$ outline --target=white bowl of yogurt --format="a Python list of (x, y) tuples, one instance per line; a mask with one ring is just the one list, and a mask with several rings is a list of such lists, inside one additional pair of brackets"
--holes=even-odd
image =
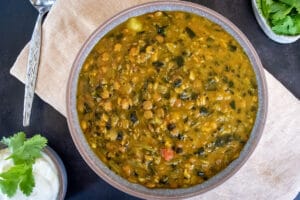
[[(48, 146), (43, 149), (42, 156), (36, 160), (33, 166), (33, 173), (35, 180), (35, 187), (29, 197), (25, 195), (18, 189), (16, 193), (13, 197), (8, 197), (0, 191), (0, 199), (3, 200), (56, 200), (63, 200), (65, 196), (67, 187), (67, 176), (65, 168), (63, 163), (59, 157), (54, 150)], [(0, 144), (0, 173), (4, 172), (14, 165), (12, 159), (5, 160), (10, 156), (11, 152), (5, 145)]]

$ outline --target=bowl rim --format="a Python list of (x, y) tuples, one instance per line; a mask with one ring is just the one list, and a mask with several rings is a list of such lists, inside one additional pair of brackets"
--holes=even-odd
[[(137, 5), (122, 11), (100, 25), (89, 37), (81, 48), (74, 61), (68, 81), (66, 98), (67, 116), (68, 125), (71, 135), (76, 147), (85, 161), (95, 173), (111, 185), (120, 190), (127, 193), (140, 198), (150, 199), (174, 199), (192, 197), (208, 191), (216, 187), (224, 182), (239, 170), (250, 156), (254, 150), (258, 142), (261, 137), (266, 119), (267, 109), (267, 89), (265, 77), (262, 64), (254, 48), (245, 35), (231, 22), (226, 18), (218, 13), (204, 6), (198, 4), (182, 1), (156, 1)], [(249, 139), (241, 151), (240, 156), (219, 173), (203, 183), (188, 188), (170, 189), (148, 189), (138, 184), (130, 183), (125, 179), (111, 171), (96, 155), (88, 144), (80, 127), (76, 107), (76, 100), (78, 77), (84, 61), (92, 49), (103, 36), (110, 30), (130, 17), (137, 16), (146, 13), (157, 11), (157, 10), (172, 11), (180, 11), (190, 12), (206, 18), (213, 22), (218, 24), (237, 40), (244, 50), (251, 62), (256, 78), (258, 85), (258, 92), (259, 104), (255, 122)]]
[(66, 169), (63, 162), (60, 157), (50, 146), (46, 146), (43, 150), (44, 153), (49, 156), (49, 157), (53, 162), (57, 169), (60, 186), (59, 188), (57, 200), (64, 200), (66, 195), (68, 182)]
[[(49, 158), (53, 163), (57, 171), (58, 175), (59, 188), (56, 200), (64, 200), (66, 194), (68, 182), (67, 179), (67, 175), (65, 167), (61, 159), (58, 155), (51, 147), (47, 145), (42, 151), (42, 153), (43, 153), (49, 157)], [(0, 142), (0, 151), (8, 148), (7, 145), (4, 144)]]

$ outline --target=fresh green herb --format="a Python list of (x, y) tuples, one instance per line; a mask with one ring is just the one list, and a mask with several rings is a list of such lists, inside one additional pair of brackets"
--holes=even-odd
[(174, 60), (179, 68), (183, 66), (184, 64), (184, 58), (182, 56), (178, 56), (174, 58)]
[(203, 156), (205, 155), (205, 151), (204, 147), (200, 147), (195, 153), (196, 155)]
[(230, 103), (230, 107), (233, 109), (236, 109), (236, 105), (234, 100), (233, 99)]
[(137, 122), (138, 120), (137, 116), (135, 111), (133, 111), (130, 115), (130, 120), (133, 124)]
[(230, 134), (223, 134), (225, 135), (217, 136), (217, 137), (215, 141), (214, 142), (215, 147), (223, 147), (229, 143), (230, 142), (234, 140), (233, 136)]
[(154, 61), (156, 62), (152, 62), (152, 65), (158, 69), (159, 69), (164, 66), (164, 63), (160, 61)]
[(188, 27), (186, 27), (185, 30), (188, 35), (192, 40), (196, 35), (193, 30)]
[(167, 25), (165, 26), (160, 26), (156, 25), (157, 33), (158, 34), (162, 36), (165, 36), (165, 31), (168, 26)]
[(179, 98), (182, 100), (189, 100), (191, 95), (188, 93), (184, 91), (183, 93), (182, 91), (182, 93), (178, 95), (178, 99)]
[(228, 50), (232, 52), (235, 52), (237, 50), (237, 46), (234, 45), (230, 43), (228, 45)]
[(174, 130), (176, 127), (177, 126), (173, 123), (171, 123), (167, 125), (167, 129), (170, 131)]
[(37, 158), (41, 157), (41, 150), (45, 147), (47, 143), (47, 139), (39, 135), (36, 135), (30, 139), (26, 139), (26, 136), (24, 132), (20, 132), (9, 138), (4, 138), (0, 141), (4, 144), (7, 145), (9, 149), (12, 153), (7, 159), (13, 159), (14, 165), (6, 171), (0, 174), (0, 187), (1, 191), (9, 197), (11, 197), (16, 193), (18, 186), (22, 192), (27, 196), (31, 194), (35, 185), (35, 182), (32, 170), (32, 166)]
[(201, 116), (208, 116), (209, 112), (207, 108), (203, 106), (201, 106), (199, 110)]
[(295, 35), (300, 34), (300, 0), (258, 0), (258, 5), (259, 5), (263, 15), (264, 16), (274, 32), (281, 35)]
[(178, 78), (178, 79), (175, 80), (173, 84), (174, 87), (180, 87), (182, 84), (182, 80)]
[(12, 197), (15, 193), (17, 189), (18, 185), (23, 193), (28, 196), (29, 196), (32, 191), (35, 184), (34, 178), (32, 174), (32, 165), (23, 164), (19, 164), (12, 167), (7, 171), (0, 174), (0, 176), (2, 180), (0, 181), (0, 185), (2, 192), (6, 194), (10, 197)]

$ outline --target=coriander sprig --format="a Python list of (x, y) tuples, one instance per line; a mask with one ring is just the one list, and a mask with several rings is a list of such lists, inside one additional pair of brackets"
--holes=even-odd
[(263, 15), (266, 19), (274, 32), (281, 35), (295, 35), (300, 34), (300, 0), (259, 0), (259, 4), (262, 11)]
[(43, 148), (47, 145), (47, 139), (39, 135), (36, 135), (31, 138), (27, 139), (24, 132), (19, 132), (9, 138), (4, 138), (0, 141), (4, 144), (7, 145), (10, 151), (11, 151), (11, 155), (7, 159), (13, 159), (14, 165), (6, 171), (0, 174), (0, 188), (3, 194), (7, 194), (8, 197), (11, 197), (16, 193), (18, 186), (22, 192), (27, 196), (31, 194), (35, 186), (35, 182), (32, 170), (32, 166), (37, 158), (41, 157), (41, 152)]

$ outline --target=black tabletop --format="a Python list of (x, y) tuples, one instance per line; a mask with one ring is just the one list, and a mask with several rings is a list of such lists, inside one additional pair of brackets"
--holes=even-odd
[[(24, 128), (22, 125), (22, 113), (23, 107), (24, 85), (8, 73), (18, 55), (24, 46), (30, 39), (38, 12), (31, 5), (28, 0), (0, 0), (0, 91), (0, 137), (10, 135), (21, 130), (26, 132), (30, 136), (36, 133), (40, 133), (48, 138), (49, 144), (61, 157), (65, 165), (68, 175), (68, 188), (66, 198), (74, 200), (81, 199), (137, 199), (122, 192), (121, 192), (109, 185), (100, 178), (89, 168), (80, 155), (75, 147), (70, 135), (65, 118), (50, 106), (42, 101), (38, 96), (35, 96), (33, 107), (30, 127)], [(194, 0), (193, 2), (204, 5), (220, 13), (232, 21), (236, 26), (240, 28), (253, 44), (259, 55), (265, 68), (272, 74), (294, 94), (298, 98), (300, 98), (300, 41), (291, 44), (285, 45), (278, 44), (270, 40), (261, 30), (254, 17), (250, 1), (242, 0)]]

